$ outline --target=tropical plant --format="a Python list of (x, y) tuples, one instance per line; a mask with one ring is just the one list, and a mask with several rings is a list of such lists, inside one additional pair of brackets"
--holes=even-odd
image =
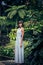
[(24, 18), (26, 16), (26, 12), (25, 7), (27, 6), (23, 5), (21, 6), (13, 6), (5, 11), (6, 12), (8, 13), (7, 18), (10, 18), (11, 20), (13, 17), (16, 22), (16, 26), (17, 25), (17, 21)]
[[(36, 22), (36, 24), (34, 25), (31, 24), (30, 28), (27, 30), (30, 30), (26, 32), (29, 32), (31, 29), (32, 31), (26, 35), (28, 35), (28, 44), (25, 48), (25, 65), (43, 65), (42, 58), (43, 60), (43, 45), (42, 47), (43, 43), (43, 34), (42, 36), (43, 32), (43, 22), (42, 21), (40, 22)], [(39, 63), (39, 61), (40, 61), (40, 62)]]
[(11, 29), (11, 32), (8, 34), (10, 38), (10, 40), (15, 40), (16, 38), (16, 31), (18, 30), (14, 29)]
[(12, 7), (8, 9), (4, 12), (8, 12), (8, 13), (7, 17), (12, 18), (14, 17), (12, 16), (16, 16), (16, 17), (20, 16), (20, 18), (24, 18), (26, 14), (25, 9), (25, 5), (21, 5), (23, 6), (10, 6)]

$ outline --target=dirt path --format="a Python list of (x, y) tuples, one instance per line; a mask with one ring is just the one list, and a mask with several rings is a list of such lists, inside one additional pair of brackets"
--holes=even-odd
[(5, 61), (0, 61), (0, 65), (16, 65), (14, 61), (15, 60), (9, 60)]
[[(16, 64), (15, 64), (14, 60), (8, 60), (6, 61), (0, 61), (0, 65), (18, 65)], [(24, 64), (19, 64), (22, 65), (26, 65)]]

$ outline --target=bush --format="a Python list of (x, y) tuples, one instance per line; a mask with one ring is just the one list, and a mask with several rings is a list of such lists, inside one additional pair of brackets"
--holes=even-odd
[(12, 48), (8, 48), (0, 47), (0, 56), (1, 56), (5, 57), (3, 56), (8, 57), (14, 57), (14, 52)]
[[(29, 42), (28, 42), (28, 45), (25, 47), (25, 65), (43, 65), (43, 61), (42, 61), (43, 60), (43, 26), (42, 26), (40, 28), (39, 27), (35, 30), (35, 33), (32, 33), (31, 37), (28, 38), (28, 40)], [(34, 30), (33, 31), (34, 32)], [(36, 32), (38, 32), (36, 33)], [(40, 24), (41, 25), (41, 24)], [(38, 29), (39, 29), (39, 30)], [(38, 30), (38, 31), (37, 31)], [(41, 31), (41, 32), (40, 31)]]

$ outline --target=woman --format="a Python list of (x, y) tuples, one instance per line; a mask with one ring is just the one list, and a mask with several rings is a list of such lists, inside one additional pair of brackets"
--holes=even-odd
[(23, 21), (19, 21), (18, 24), (17, 34), (16, 37), (15, 50), (15, 63), (17, 63), (19, 65), (23, 63), (24, 63), (24, 45), (23, 40), (24, 34)]

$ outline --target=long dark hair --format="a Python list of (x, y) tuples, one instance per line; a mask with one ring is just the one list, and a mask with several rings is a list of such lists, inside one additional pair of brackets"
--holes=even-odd
[(18, 24), (17, 28), (19, 28), (19, 24), (21, 23), (23, 28), (24, 26), (23, 21), (21, 19), (19, 22), (18, 20)]

